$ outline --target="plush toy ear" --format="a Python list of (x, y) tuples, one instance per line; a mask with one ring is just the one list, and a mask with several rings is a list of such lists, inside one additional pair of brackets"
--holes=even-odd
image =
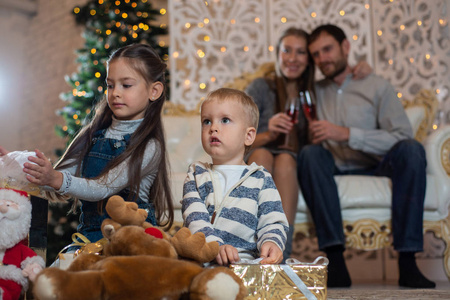
[(105, 227), (104, 225), (103, 231), (103, 235), (108, 239), (110, 239), (115, 232), (115, 230), (113, 226), (111, 225), (106, 225)]

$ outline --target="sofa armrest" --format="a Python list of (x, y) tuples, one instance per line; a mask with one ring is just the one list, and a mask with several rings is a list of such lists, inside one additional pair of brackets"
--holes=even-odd
[(423, 143), (426, 153), (427, 162), (428, 166), (427, 169), (427, 173), (437, 176), (444, 179), (445, 181), (450, 182), (450, 125), (446, 125), (441, 127), (429, 134)]

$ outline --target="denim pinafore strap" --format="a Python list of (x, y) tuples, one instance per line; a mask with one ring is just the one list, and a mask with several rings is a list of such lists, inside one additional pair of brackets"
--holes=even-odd
[[(125, 151), (131, 137), (131, 134), (124, 135), (121, 140), (117, 139), (105, 138), (106, 129), (95, 132), (92, 142), (92, 146), (89, 152), (85, 157), (82, 165), (81, 176), (84, 178), (92, 178), (98, 176), (110, 161)], [(93, 202), (80, 199), (81, 207), (80, 223), (77, 228), (79, 232), (88, 238), (91, 243), (99, 240), (104, 237), (101, 232), (101, 225), (104, 219), (109, 218), (109, 216), (106, 212), (105, 208), (107, 199), (104, 199), (101, 209), (99, 207), (99, 202)], [(156, 219), (153, 204), (144, 202), (137, 196), (136, 202), (139, 208), (144, 209), (148, 212), (147, 222), (156, 225)], [(129, 193), (129, 188), (125, 188), (117, 194), (127, 201)]]

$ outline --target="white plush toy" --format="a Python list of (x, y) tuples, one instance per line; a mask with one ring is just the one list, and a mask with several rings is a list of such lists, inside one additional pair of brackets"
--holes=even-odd
[(0, 300), (14, 300), (19, 299), (21, 293), (25, 292), (29, 284), (29, 280), (33, 281), (37, 275), (45, 266), (45, 261), (30, 248), (23, 243), (27, 236), (30, 228), (32, 208), (28, 192), (32, 192), (39, 193), (37, 188), (28, 183), (22, 171), (24, 160), (30, 154), (10, 152), (9, 154), (0, 157)]

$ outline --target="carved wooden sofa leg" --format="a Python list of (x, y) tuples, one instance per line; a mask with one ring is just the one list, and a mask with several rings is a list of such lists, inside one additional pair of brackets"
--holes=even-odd
[(424, 221), (424, 232), (432, 232), (435, 237), (444, 241), (445, 245), (444, 255), (443, 259), (444, 269), (447, 277), (450, 281), (450, 223), (448, 218), (442, 220), (436, 221)]

